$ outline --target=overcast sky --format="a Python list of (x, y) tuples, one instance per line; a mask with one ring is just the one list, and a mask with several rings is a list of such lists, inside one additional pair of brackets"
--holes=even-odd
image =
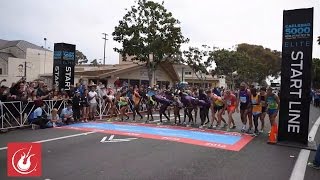
[[(240, 43), (245, 43), (258, 44), (272, 49), (281, 50), (282, 42), (282, 16), (283, 10), (302, 8), (315, 7), (314, 22), (314, 46), (313, 51), (314, 57), (320, 58), (320, 46), (316, 45), (316, 37), (320, 35), (320, 1), (316, 0), (236, 0), (165, 0), (165, 6), (181, 23), (183, 34), (191, 40), (189, 44), (183, 47), (205, 44), (218, 47), (229, 48)], [(103, 58), (103, 47), (102, 32), (109, 34), (113, 33), (114, 28), (125, 13), (125, 8), (129, 8), (133, 4), (133, 0), (7, 0), (1, 2), (0, 11), (0, 39), (13, 40), (25, 40), (43, 47), (44, 43), (43, 37), (47, 38), (47, 46), (53, 51), (53, 43), (62, 42), (76, 44), (77, 49), (81, 51), (87, 56), (89, 60)], [(107, 63), (118, 63), (118, 55), (113, 51), (113, 47), (120, 46), (109, 37), (107, 44), (106, 57)]]

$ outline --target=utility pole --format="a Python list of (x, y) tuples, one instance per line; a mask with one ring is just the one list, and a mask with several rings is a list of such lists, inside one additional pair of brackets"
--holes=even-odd
[(45, 44), (44, 48), (45, 52), (45, 56), (44, 65), (44, 73), (45, 75), (45, 71), (46, 61), (46, 44), (47, 38), (44, 38)]
[(27, 62), (25, 60), (24, 65), (24, 76), (26, 80), (27, 77)]
[(106, 42), (108, 39), (107, 38), (108, 34), (104, 33), (101, 33), (105, 36), (101, 39), (104, 39), (104, 54), (103, 63), (105, 66), (105, 56), (106, 46)]

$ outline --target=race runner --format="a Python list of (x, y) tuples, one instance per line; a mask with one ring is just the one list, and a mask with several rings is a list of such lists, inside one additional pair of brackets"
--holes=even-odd
[[(238, 97), (238, 105), (240, 102), (240, 112), (241, 120), (243, 124), (243, 126), (241, 130), (241, 132), (245, 132), (247, 121), (248, 118), (247, 117), (249, 112), (251, 112), (249, 108), (250, 108), (251, 105), (250, 104), (251, 93), (250, 92), (247, 88), (246, 82), (245, 84), (243, 81), (240, 85), (240, 89)], [(250, 133), (252, 128), (252, 121), (249, 121), (249, 128), (247, 131), (247, 133)]]
[(266, 99), (268, 107), (267, 113), (268, 113), (269, 118), (271, 126), (271, 128), (274, 124), (277, 116), (280, 105), (280, 101), (278, 96), (271, 91), (273, 91), (272, 87), (269, 87), (267, 90), (267, 94)]
[(259, 94), (258, 95), (257, 90), (256, 88), (252, 88), (251, 91), (251, 95), (252, 93), (251, 97), (252, 111), (253, 120), (255, 128), (254, 133), (254, 134), (256, 137), (259, 133), (258, 126), (258, 122), (259, 118), (261, 115), (262, 108), (261, 103), (261, 98)]
[[(234, 129), (236, 128), (235, 123), (233, 117), (233, 113), (235, 113), (236, 108), (238, 113), (238, 105), (236, 96), (232, 93), (231, 94), (230, 90), (226, 90), (226, 93), (224, 97), (225, 103), (226, 104), (225, 109), (227, 110), (228, 116), (228, 126), (227, 131), (230, 131), (230, 129)], [(232, 127), (231, 125), (232, 123)]]

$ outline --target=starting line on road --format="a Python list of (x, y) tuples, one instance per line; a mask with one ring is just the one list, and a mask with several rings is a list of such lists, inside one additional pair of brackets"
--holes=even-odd
[(59, 127), (62, 129), (70, 129), (84, 131), (89, 131), (129, 136), (152, 139), (161, 140), (171, 141), (195, 145), (228, 150), (235, 151), (240, 151), (244, 146), (250, 142), (253, 138), (252, 136), (235, 132), (229, 132), (214, 130), (203, 129), (183, 127), (177, 126), (166, 126), (168, 125), (159, 126), (151, 124), (128, 123), (115, 122), (111, 123), (87, 123), (75, 124), (67, 126)]

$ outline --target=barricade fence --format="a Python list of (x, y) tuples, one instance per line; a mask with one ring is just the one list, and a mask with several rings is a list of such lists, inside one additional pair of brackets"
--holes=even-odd
[[(0, 102), (0, 111), (1, 123), (0, 130), (6, 130), (10, 129), (30, 126), (29, 121), (28, 123), (28, 118), (32, 112), (36, 109), (34, 101), (22, 102), (24, 101), (10, 101), (6, 102)], [(110, 116), (111, 111), (112, 107), (112, 102), (108, 102), (100, 98), (97, 105), (97, 110), (94, 118), (101, 120)], [(58, 109), (59, 116), (63, 108), (65, 108), (70, 100), (43, 100), (45, 106), (44, 110), (47, 115), (51, 115), (51, 111), (55, 108)], [(132, 113), (133, 103), (129, 99), (128, 109), (128, 113)], [(140, 111), (146, 111), (146, 106), (143, 102), (140, 105)], [(119, 107), (116, 103), (116, 113), (119, 114)]]

